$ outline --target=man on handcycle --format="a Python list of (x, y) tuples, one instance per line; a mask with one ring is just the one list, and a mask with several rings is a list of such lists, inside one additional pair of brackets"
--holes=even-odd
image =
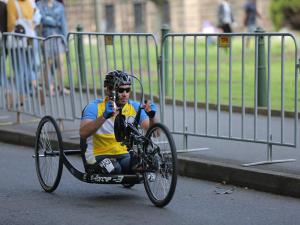
[[(125, 72), (117, 70), (108, 73), (105, 78), (104, 84), (106, 95), (104, 99), (96, 99), (87, 105), (83, 112), (80, 125), (80, 136), (82, 139), (86, 139), (87, 147), (85, 154), (86, 163), (88, 167), (105, 173), (114, 174), (124, 173), (125, 174), (135, 172), (131, 169), (136, 166), (134, 160), (128, 152), (126, 146), (116, 141), (114, 130), (114, 123), (116, 116), (120, 111), (116, 109), (121, 107), (122, 113), (126, 119), (131, 118), (136, 116), (140, 103), (129, 99), (131, 87), (131, 77)], [(155, 123), (157, 120), (155, 116), (156, 110), (156, 104), (148, 102), (145, 105), (141, 113), (139, 123), (144, 130), (147, 130), (151, 124)], [(115, 102), (111, 99), (114, 93), (116, 96)]]

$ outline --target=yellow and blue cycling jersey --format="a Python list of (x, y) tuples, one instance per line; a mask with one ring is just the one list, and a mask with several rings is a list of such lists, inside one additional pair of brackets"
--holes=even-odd
[[(102, 126), (98, 129), (96, 133), (91, 136), (87, 138), (87, 149), (85, 155), (88, 163), (95, 163), (95, 157), (101, 155), (119, 155), (128, 153), (126, 147), (121, 145), (121, 143), (116, 141), (114, 133), (114, 123), (115, 117), (111, 117), (104, 122)], [(102, 116), (105, 110), (105, 106), (108, 99), (98, 99), (88, 104), (83, 113), (82, 120), (89, 119), (94, 120), (97, 118)], [(133, 119), (136, 115), (139, 107), (139, 103), (129, 99), (128, 103), (123, 106), (122, 110), (122, 114), (125, 115), (126, 119), (133, 117)], [(140, 120), (140, 124), (144, 120), (148, 118), (144, 110), (142, 110)]]

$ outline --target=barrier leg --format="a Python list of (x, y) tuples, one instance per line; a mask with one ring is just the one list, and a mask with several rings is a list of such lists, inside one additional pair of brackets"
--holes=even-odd
[(267, 146), (267, 160), (265, 161), (256, 162), (243, 164), (241, 165), (247, 167), (252, 166), (259, 165), (272, 164), (277, 163), (292, 162), (297, 160), (295, 159), (285, 159), (277, 160), (273, 160), (272, 155), (273, 152), (271, 151), (273, 150), (272, 147), (272, 143), (268, 143)]

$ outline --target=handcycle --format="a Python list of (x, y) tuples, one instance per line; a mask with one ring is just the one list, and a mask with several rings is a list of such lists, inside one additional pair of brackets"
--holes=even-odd
[[(141, 97), (139, 109), (135, 117), (132, 121), (124, 116), (121, 109), (115, 119), (114, 129), (116, 140), (120, 142), (127, 147), (129, 154), (134, 158), (139, 169), (133, 173), (127, 174), (104, 174), (100, 172), (91, 171), (85, 159), (86, 139), (80, 139), (80, 150), (68, 150), (64, 148), (61, 132), (54, 118), (50, 116), (43, 117), (39, 123), (36, 134), (35, 152), (34, 156), (37, 175), (40, 184), (46, 192), (52, 192), (57, 188), (60, 181), (64, 165), (74, 177), (86, 183), (105, 184), (121, 184), (126, 188), (130, 188), (136, 184), (144, 184), (145, 191), (153, 204), (158, 207), (164, 207), (170, 202), (175, 192), (177, 181), (177, 156), (176, 147), (172, 135), (166, 126), (161, 123), (156, 123), (150, 126), (145, 135), (139, 126), (140, 115), (143, 109), (142, 103), (144, 98)], [(83, 162), (84, 170), (83, 172), (74, 167), (69, 160), (67, 156), (72, 154), (80, 154)], [(130, 75), (139, 81), (141, 88), (141, 96), (143, 96), (143, 87), (140, 81), (137, 77)], [(111, 97), (115, 102), (115, 95)]]

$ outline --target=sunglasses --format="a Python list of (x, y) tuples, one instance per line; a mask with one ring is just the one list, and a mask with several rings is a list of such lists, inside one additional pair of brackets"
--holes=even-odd
[(118, 93), (120, 93), (120, 94), (124, 92), (125, 91), (127, 93), (129, 93), (131, 89), (132, 88), (118, 88)]

